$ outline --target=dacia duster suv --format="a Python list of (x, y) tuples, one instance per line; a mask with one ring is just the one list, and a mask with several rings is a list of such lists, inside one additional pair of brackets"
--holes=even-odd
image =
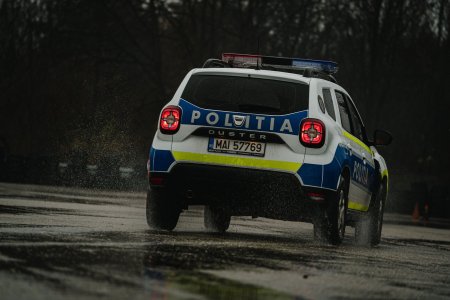
[(192, 205), (205, 205), (204, 224), (209, 231), (223, 232), (228, 229), (231, 216), (251, 216), (313, 223), (315, 237), (333, 244), (340, 244), (344, 237), (346, 225), (354, 226), (357, 241), (374, 246), (380, 242), (384, 208), (387, 196), (388, 176), (386, 163), (374, 146), (390, 144), (392, 137), (385, 131), (376, 129), (372, 139), (368, 139), (364, 124), (352, 99), (332, 76), (338, 70), (335, 62), (255, 55), (223, 54), (222, 59), (208, 59), (203, 68), (190, 70), (173, 97), (161, 111), (158, 128), (150, 150), (148, 164), (149, 184), (146, 213), (149, 226), (157, 230), (173, 230), (182, 211)]

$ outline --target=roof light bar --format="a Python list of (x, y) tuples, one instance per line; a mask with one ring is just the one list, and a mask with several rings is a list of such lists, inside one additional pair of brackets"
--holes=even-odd
[(318, 69), (329, 74), (336, 74), (338, 70), (338, 68), (337, 63), (330, 61), (318, 60), (302, 59), (294, 58), (292, 64), (294, 67), (307, 68), (311, 68)]
[(287, 66), (296, 69), (309, 69), (309, 68), (324, 72), (328, 74), (333, 74), (337, 73), (338, 69), (337, 63), (331, 61), (294, 58), (283, 57), (267, 56), (247, 54), (228, 53), (224, 53), (222, 56), (222, 60), (227, 63), (235, 67), (249, 67), (256, 66), (259, 64), (263, 66), (265, 65), (280, 66)]

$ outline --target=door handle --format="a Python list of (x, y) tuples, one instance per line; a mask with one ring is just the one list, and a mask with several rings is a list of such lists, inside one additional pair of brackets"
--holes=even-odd
[(350, 143), (346, 143), (348, 144), (346, 146), (350, 156), (352, 155), (352, 148)]

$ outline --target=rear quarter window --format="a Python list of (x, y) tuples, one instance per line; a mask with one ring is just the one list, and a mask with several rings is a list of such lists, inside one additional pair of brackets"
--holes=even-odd
[(301, 83), (279, 80), (237, 76), (215, 75), (197, 74), (191, 76), (181, 96), (184, 100), (188, 101), (200, 107), (219, 110), (236, 111), (251, 113), (284, 114), (300, 111), (308, 109), (309, 99), (309, 85)]
[(327, 113), (336, 121), (335, 109), (334, 108), (332, 97), (330, 89), (328, 89), (324, 88), (322, 91), (323, 93), (324, 101)]
[(351, 127), (349, 113), (348, 108), (345, 101), (345, 97), (341, 92), (335, 91), (335, 93), (339, 109), (339, 111), (341, 119), (342, 126), (346, 131), (351, 132), (352, 132)]

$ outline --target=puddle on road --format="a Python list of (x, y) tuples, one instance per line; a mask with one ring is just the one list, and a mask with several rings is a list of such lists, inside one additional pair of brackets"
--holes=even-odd
[[(123, 233), (103, 233), (100, 235), (88, 235), (84, 237), (85, 241), (80, 244), (61, 241), (61, 245), (49, 245), (58, 241), (54, 237), (47, 246), (43, 240), (21, 246), (4, 244), (0, 246), (0, 273), (26, 276), (33, 282), (37, 282), (53, 291), (58, 291), (74, 295), (96, 297), (121, 298), (124, 289), (133, 295), (146, 295), (147, 299), (173, 299), (182, 298), (195, 299), (199, 298), (214, 299), (293, 299), (293, 296), (270, 289), (220, 278), (201, 271), (215, 269), (232, 269), (238, 267), (260, 267), (274, 269), (281, 268), (266, 257), (274, 257), (280, 254), (265, 249), (242, 246), (222, 246), (222, 240), (229, 242), (226, 237), (216, 237), (206, 234), (154, 234), (150, 236), (144, 235), (148, 241), (142, 245), (136, 245), (138, 240), (142, 240), (142, 236), (128, 236)], [(178, 239), (187, 239), (191, 241), (208, 237), (210, 242), (197, 245), (179, 243)], [(120, 246), (103, 246), (101, 242), (120, 241)], [(9, 241), (24, 239), (24, 236), (8, 237)], [(242, 236), (230, 237), (230, 240), (240, 240)], [(91, 281), (89, 285), (82, 284), (86, 280)], [(119, 288), (122, 292), (115, 293)], [(125, 245), (128, 240), (130, 245)]]
[(29, 194), (25, 194), (3, 193), (0, 194), (0, 200), (14, 200), (18, 201), (35, 200), (39, 200), (45, 202), (68, 203), (80, 204), (97, 205), (111, 205), (128, 206), (128, 203), (120, 201), (114, 198), (111, 200), (100, 200), (106, 197), (91, 197), (75, 195), (57, 194), (51, 194), (43, 193), (45, 194), (34, 193), (30, 192)]
[[(300, 299), (302, 298), (296, 297), (263, 287), (245, 284), (230, 280), (199, 272), (191, 272), (187, 271), (179, 272), (175, 272), (167, 271), (163, 272), (153, 269), (146, 269), (145, 276), (156, 282), (165, 289), (173, 289), (181, 290), (193, 295), (200, 295), (208, 299)], [(158, 298), (165, 298), (165, 291), (161, 293), (155, 293)]]
[(67, 209), (56, 208), (48, 207), (30, 207), (22, 206), (4, 205), (0, 205), (0, 213), (3, 214), (39, 214), (43, 215), (56, 214), (70, 214), (74, 215), (78, 212), (74, 209), (71, 210)]
[[(58, 291), (77, 296), (125, 298), (166, 299), (199, 299), (293, 299), (293, 296), (267, 288), (220, 277), (208, 272), (212, 270), (266, 271), (273, 272), (282, 271), (308, 272), (315, 269), (312, 274), (300, 273), (306, 281), (301, 283), (308, 286), (318, 275), (337, 273), (352, 277), (357, 270), (359, 275), (383, 282), (389, 278), (389, 287), (397, 288), (406, 283), (404, 279), (397, 280), (397, 274), (412, 271), (411, 279), (431, 268), (421, 262), (412, 263), (408, 255), (414, 255), (414, 247), (405, 247), (404, 243), (408, 242), (410, 246), (420, 247), (420, 251), (435, 251), (435, 248), (428, 248), (428, 241), (402, 240), (385, 239), (380, 247), (369, 249), (346, 244), (339, 247), (319, 245), (308, 240), (288, 235), (278, 236), (262, 233), (230, 233), (219, 235), (202, 232), (182, 232), (160, 233), (148, 231), (112, 232), (99, 231), (87, 233), (59, 234), (31, 234), (17, 232), (2, 235), (0, 246), (0, 279), (18, 275), (25, 276), (27, 280), (38, 284), (54, 295)], [(405, 285), (409, 290), (432, 291), (437, 289), (430, 280), (419, 285)], [(435, 270), (433, 282), (446, 277)], [(382, 295), (382, 291), (377, 294), (370, 294), (375, 298)], [(439, 247), (448, 247), (446, 242)], [(437, 257), (436, 263), (443, 263)], [(394, 265), (399, 271), (393, 270)], [(401, 246), (402, 254), (398, 251)]]

